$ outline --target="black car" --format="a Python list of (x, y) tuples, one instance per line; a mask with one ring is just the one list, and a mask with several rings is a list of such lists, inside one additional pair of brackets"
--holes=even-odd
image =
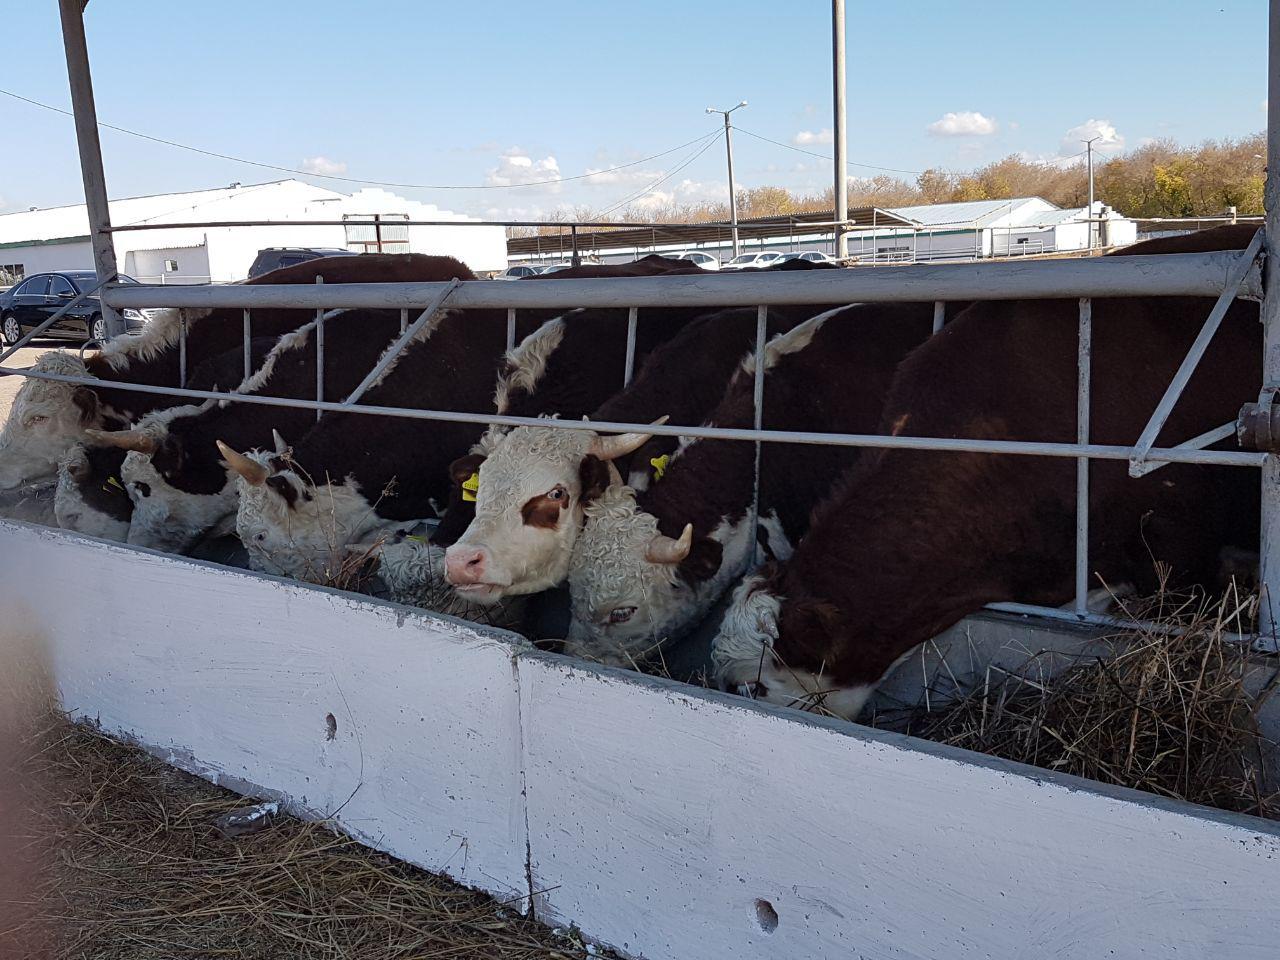
[(260, 249), (248, 272), (248, 278), (252, 279), (277, 269), (320, 258), (338, 256), (353, 256), (353, 252), (347, 249), (329, 248), (278, 247)]
[[(95, 272), (84, 270), (34, 274), (20, 281), (0, 295), (0, 334), (5, 344), (12, 345), (83, 291), (95, 287), (97, 280)], [(81, 300), (40, 336), (80, 341), (108, 339), (99, 296), (94, 295)], [(129, 333), (141, 332), (149, 318), (148, 311), (126, 310), (121, 311)], [(132, 278), (122, 275), (118, 279), (124, 283), (138, 283)]]

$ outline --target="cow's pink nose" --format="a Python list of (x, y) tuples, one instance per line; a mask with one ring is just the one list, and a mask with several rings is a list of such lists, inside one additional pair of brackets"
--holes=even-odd
[(451, 585), (460, 586), (482, 582), (485, 572), (488, 553), (485, 547), (455, 544), (447, 549), (445, 558), (446, 578)]

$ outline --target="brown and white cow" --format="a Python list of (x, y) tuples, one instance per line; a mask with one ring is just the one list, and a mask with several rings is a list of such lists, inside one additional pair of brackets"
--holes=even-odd
[[(307, 579), (327, 579), (330, 572), (346, 562), (348, 544), (368, 541), (375, 531), (438, 516), (444, 507), (460, 499), (448, 465), (466, 455), (481, 437), (481, 425), (330, 414), (295, 444), (287, 461), (261, 455), (270, 483), (250, 469), (237, 527), (255, 565), (262, 569)], [(622, 385), (627, 314), (625, 310), (572, 310), (546, 321), (544, 311), (517, 314), (517, 335), (524, 338), (510, 357), (503, 356), (506, 311), (474, 310), (446, 315), (423, 344), (415, 344), (361, 403), (472, 413), (551, 414), (579, 415), (591, 410)], [(639, 357), (673, 336), (699, 312), (691, 308), (640, 310), (636, 346)], [(601, 275), (628, 275), (637, 265), (577, 269)], [(640, 265), (652, 273), (670, 261)], [(690, 266), (682, 262), (666, 272), (688, 272)]]
[[(1069, 459), (884, 449), (868, 454), (821, 510), (792, 558), (742, 583), (714, 641), (713, 660), (718, 684), (778, 704), (818, 709), (853, 719), (883, 674), (905, 653), (990, 602), (1017, 599), (1057, 606), (1071, 597), (1073, 579), (1076, 464)], [(902, 364), (883, 412), (882, 430), (903, 435), (1073, 442), (1076, 435), (1076, 304), (1070, 301), (992, 302), (970, 307)], [(1222, 548), (1257, 542), (1257, 476), (1239, 468), (1168, 465), (1140, 479), (1129, 478), (1123, 461), (1097, 461), (1090, 466), (1090, 571), (1102, 584), (1137, 583), (1140, 590), (1154, 587), (1153, 559), (1169, 565), (1175, 582), (1213, 584)], [(1210, 299), (1168, 298), (1094, 300), (1092, 441), (1127, 446), (1138, 437), (1213, 304)], [(1163, 431), (1159, 442), (1172, 445), (1233, 420), (1260, 380), (1261, 342), (1256, 304), (1235, 302)], [(1244, 247), (1251, 227), (1139, 244), (1123, 252), (1130, 255)]]
[[(592, 502), (609, 487), (606, 461), (628, 451), (643, 435), (627, 441), (542, 427), (514, 431), (491, 454), (480, 473), (476, 521), (449, 554), (451, 582), (494, 597), (540, 589), (570, 575), (570, 565), (580, 550), (584, 516), (594, 519), (602, 532), (626, 512), (636, 536), (623, 538), (620, 526), (592, 541), (581, 569), (598, 570), (603, 580), (626, 580), (626, 603), (619, 588), (600, 587), (617, 601), (603, 616), (602, 630), (615, 639), (666, 634), (670, 624), (693, 616), (686, 601), (696, 594), (695, 607), (716, 589), (723, 590), (749, 553), (754, 455), (754, 445), (697, 441), (683, 446), (670, 460), (662, 479), (641, 494), (639, 511), (630, 491), (612, 495), (597, 508)], [(930, 329), (931, 309), (923, 307), (892, 310), (854, 306), (817, 315), (770, 342), (766, 362), (772, 377), (782, 359), (799, 355), (822, 330), (840, 330), (821, 337), (842, 343), (869, 324), (868, 338), (881, 346), (859, 346), (866, 366), (884, 366), (883, 374), (827, 376), (830, 390), (798, 384), (784, 392), (766, 390), (770, 425), (812, 428), (815, 415), (843, 427), (850, 399), (873, 393), (870, 399), (852, 401), (871, 410), (855, 422), (874, 424), (894, 365)], [(710, 419), (717, 426), (751, 426), (753, 359), (736, 377)], [(792, 531), (801, 526), (808, 507), (820, 494), (798, 494), (778, 510), (793, 517)], [(684, 569), (690, 590), (668, 604), (677, 565)], [(829, 468), (809, 471), (802, 484), (824, 489), (830, 478)], [(616, 572), (635, 558), (635, 570), (653, 574), (651, 581)], [(570, 638), (577, 652), (586, 652), (587, 639), (576, 629)], [(670, 504), (670, 512), (648, 513), (649, 504)], [(612, 541), (617, 548), (615, 566), (607, 566)], [(764, 525), (782, 533), (770, 515)], [(663, 597), (645, 591), (657, 585)], [(561, 507), (553, 516), (548, 500)], [(882, 350), (893, 358), (882, 362)], [(589, 605), (599, 609), (599, 596)]]

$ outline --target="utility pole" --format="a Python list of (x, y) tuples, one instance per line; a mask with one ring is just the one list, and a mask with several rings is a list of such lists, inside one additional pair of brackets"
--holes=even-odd
[(1092, 250), (1094, 246), (1094, 171), (1092, 155), (1092, 144), (1102, 136), (1094, 136), (1096, 137), (1080, 141), (1085, 143), (1087, 152), (1088, 200), (1088, 249)]
[(848, 237), (846, 223), (848, 216), (848, 204), (846, 166), (846, 108), (845, 104), (846, 84), (845, 53), (845, 0), (833, 0), (833, 82), (834, 146), (835, 254), (837, 260), (844, 261), (848, 255)]
[(739, 235), (737, 217), (735, 183), (734, 184), (730, 113), (747, 105), (747, 101), (743, 100), (728, 110), (720, 110), (710, 107), (706, 108), (706, 114), (718, 113), (723, 115), (724, 119), (727, 156), (729, 197), (730, 201), (732, 254), (735, 259), (740, 254)]
[[(60, 15), (90, 233), (98, 282), (115, 281), (118, 274), (111, 225), (82, 13), (86, 0), (59, 0)], [(126, 331), (124, 322), (116, 310), (107, 306), (103, 297), (102, 315), (110, 338)]]

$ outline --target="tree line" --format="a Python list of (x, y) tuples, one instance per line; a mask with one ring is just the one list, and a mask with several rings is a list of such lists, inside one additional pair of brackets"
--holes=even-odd
[[(1234, 206), (1239, 216), (1262, 215), (1266, 144), (1264, 132), (1237, 139), (1209, 140), (1195, 146), (1183, 146), (1170, 139), (1154, 140), (1126, 153), (1103, 160), (1095, 157), (1095, 197), (1124, 215), (1137, 218), (1223, 216)], [(953, 172), (934, 167), (923, 172), (912, 181), (886, 175), (849, 179), (849, 207), (896, 207), (949, 202), (1039, 196), (1064, 208), (1084, 207), (1088, 198), (1087, 170), (1083, 163), (1066, 166), (1012, 155), (969, 172)], [(778, 186), (760, 186), (738, 190), (738, 214), (741, 219), (831, 211), (834, 207), (834, 189), (814, 194), (797, 194)], [(728, 202), (681, 202), (673, 199), (665, 203), (632, 204), (610, 218), (640, 223), (728, 221)], [(591, 219), (592, 212), (585, 207), (549, 218), (568, 222)], [(511, 231), (512, 237), (559, 233), (559, 227)]]

